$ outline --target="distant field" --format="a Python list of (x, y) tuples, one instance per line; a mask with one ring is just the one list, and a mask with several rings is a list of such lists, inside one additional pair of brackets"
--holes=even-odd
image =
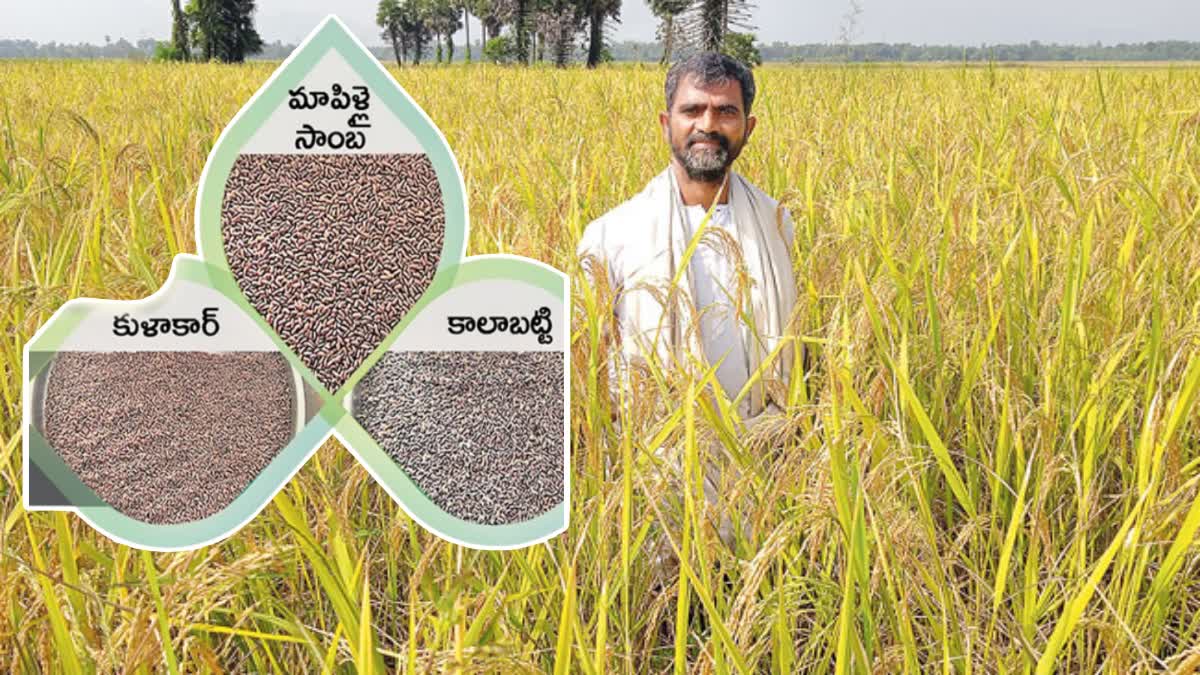
[[(788, 205), (796, 220), (797, 332), (814, 364), (784, 415), (743, 434), (681, 373), (639, 392), (614, 428), (603, 392), (604, 353), (592, 346), (608, 307), (577, 278), (573, 354), (573, 506), (571, 531), (544, 545), (516, 553), (481, 553), (446, 544), (418, 528), (337, 443), (331, 441), (259, 517), (227, 542), (190, 554), (146, 555), (108, 542), (69, 514), (25, 514), (21, 508), (21, 348), (43, 320), (70, 297), (143, 297), (160, 286), (175, 253), (194, 251), (193, 200), (202, 165), (220, 130), (274, 68), (269, 63), (242, 66), (0, 61), (0, 442), (0, 671), (307, 671), (368, 666), (471, 672), (1123, 672), (1197, 668), (1200, 647), (1200, 294), (1200, 67), (768, 66), (760, 70), (759, 126), (739, 170)], [(577, 272), (574, 247), (586, 223), (637, 191), (667, 163), (656, 120), (665, 70), (648, 65), (567, 71), (460, 66), (391, 70), (446, 134), (467, 178), (472, 222), (469, 253), (512, 252)], [(737, 464), (741, 478), (723, 487), (722, 507), (747, 525), (733, 552), (717, 540), (696, 485), (664, 487), (651, 453), (661, 445), (681, 450), (690, 471), (706, 460)], [(682, 551), (682, 576), (650, 564), (658, 545)]]

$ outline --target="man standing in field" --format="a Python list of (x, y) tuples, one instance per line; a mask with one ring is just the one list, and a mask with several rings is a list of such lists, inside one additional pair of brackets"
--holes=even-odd
[[(758, 122), (750, 112), (756, 89), (751, 72), (734, 59), (715, 53), (701, 53), (671, 67), (666, 80), (666, 110), (659, 115), (660, 126), (671, 151), (670, 164), (643, 191), (587, 226), (578, 253), (598, 281), (606, 280), (615, 293), (613, 309), (620, 344), (614, 370), (622, 378), (630, 367), (655, 360), (664, 369), (688, 369), (702, 356), (701, 364), (716, 365), (716, 383), (733, 401), (753, 378), (755, 383), (738, 404), (739, 416), (751, 427), (780, 402), (789, 376), (790, 348), (769, 359), (787, 330), (796, 297), (790, 254), (794, 226), (784, 207), (731, 169)], [(711, 517), (719, 537), (728, 547), (735, 547), (737, 528), (729, 512), (719, 507), (721, 494), (726, 488), (718, 465), (705, 462), (703, 491), (707, 502), (717, 507)], [(660, 576), (670, 576), (678, 561), (666, 541), (659, 541), (652, 566)], [(655, 455), (667, 460), (668, 480), (678, 486), (684, 474), (679, 449), (658, 448)], [(679, 522), (668, 509), (664, 525), (674, 530)], [(747, 502), (732, 498), (742, 511)]]
[[(730, 169), (758, 123), (750, 110), (756, 93), (753, 75), (744, 65), (727, 56), (711, 52), (698, 54), (671, 67), (666, 79), (666, 110), (659, 115), (660, 126), (671, 151), (670, 165), (638, 194), (587, 226), (578, 251), (595, 276), (606, 274), (616, 297), (614, 304), (622, 367), (656, 357), (662, 367), (688, 368), (689, 356), (702, 355), (709, 364), (717, 364), (716, 379), (732, 401), (761, 368), (763, 374), (738, 407), (743, 419), (761, 414), (773, 400), (770, 391), (786, 391), (790, 358), (786, 353), (762, 366), (785, 332), (796, 298), (790, 253), (794, 226), (785, 207)], [(689, 260), (689, 246), (700, 235)]]

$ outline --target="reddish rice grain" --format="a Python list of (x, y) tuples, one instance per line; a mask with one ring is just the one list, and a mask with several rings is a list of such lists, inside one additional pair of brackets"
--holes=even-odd
[(446, 222), (439, 183), (429, 159), (423, 155), (242, 155), (237, 159), (226, 184), (222, 213), (224, 247), (229, 266), (250, 303), (329, 390), (336, 390), (393, 329), (429, 286), (440, 259)]
[(127, 516), (150, 523), (169, 524), (193, 521), (215, 514), (230, 504), (288, 443), (294, 435), (294, 384), (289, 366), (281, 354), (261, 352), (208, 353), (196, 352), (63, 352), (54, 358), (46, 385), (44, 431), (46, 439), (78, 477), (103, 500)]

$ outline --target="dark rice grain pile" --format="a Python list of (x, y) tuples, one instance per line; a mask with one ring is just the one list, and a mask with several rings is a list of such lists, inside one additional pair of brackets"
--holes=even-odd
[(443, 246), (445, 217), (440, 187), (433, 166), (425, 155), (246, 155), (238, 156), (226, 184), (222, 212), (224, 251), (231, 269), (247, 299), (329, 390), (337, 390), (395, 326), (431, 283)]
[(492, 525), (526, 521), (553, 508), (564, 499), (564, 392), (563, 355), (558, 352), (426, 352), (388, 353), (371, 370), (355, 388), (354, 417), (438, 507), (463, 520)]
[(281, 354), (262, 352), (205, 353), (201, 352), (63, 352), (54, 358), (46, 385), (44, 424), (45, 438), (80, 479), (108, 504), (129, 517), (154, 524), (173, 524), (203, 519), (228, 506), (294, 436), (294, 384), (291, 370)]

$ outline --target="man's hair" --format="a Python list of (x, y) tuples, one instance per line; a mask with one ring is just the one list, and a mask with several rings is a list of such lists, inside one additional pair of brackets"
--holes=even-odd
[(673, 65), (667, 73), (665, 88), (667, 111), (671, 109), (680, 82), (688, 76), (694, 76), (698, 84), (703, 85), (723, 84), (731, 80), (738, 82), (741, 90), (745, 114), (749, 115), (756, 92), (755, 82), (751, 71), (740, 62), (726, 55), (715, 52), (701, 52)]

